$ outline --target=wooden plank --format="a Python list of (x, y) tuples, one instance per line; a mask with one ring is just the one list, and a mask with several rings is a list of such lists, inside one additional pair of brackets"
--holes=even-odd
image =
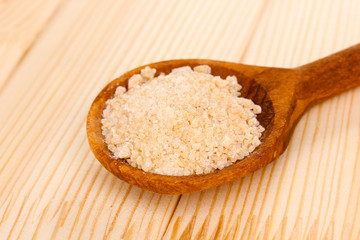
[(13, 71), (14, 71), (22, 59), (34, 43), (39, 35), (44, 29), (47, 23), (61, 4), (61, 0), (54, 0), (48, 1), (44, 0), (30, 1), (14, 0), (16, 1), (4, 1), (0, 2), (0, 80), (0, 92)]
[[(39, 239), (47, 238), (74, 239), (84, 238), (131, 239), (212, 239), (254, 238), (261, 239), (284, 238), (301, 239), (308, 237), (315, 238), (354, 239), (359, 236), (360, 217), (360, 163), (360, 112), (357, 104), (360, 100), (360, 88), (334, 98), (309, 111), (303, 118), (296, 129), (288, 150), (275, 162), (247, 177), (203, 192), (179, 196), (158, 195), (132, 187), (111, 175), (99, 164), (90, 151), (84, 127), (87, 112), (92, 100), (106, 83), (127, 70), (146, 63), (175, 58), (207, 58), (230, 61), (239, 61), (249, 64), (285, 67), (295, 67), (359, 42), (360, 36), (360, 4), (357, 0), (255, 1), (193, 1), (137, 0), (107, 1), (89, 0), (65, 1), (50, 21), (49, 16), (55, 12), (58, 1), (37, 2), (30, 6), (29, 1), (0, 2), (0, 28), (17, 33), (16, 47), (8, 45), (16, 34), (0, 35), (0, 40), (5, 39), (0, 51), (9, 61), (0, 65), (3, 78), (7, 80), (0, 93), (0, 235), (10, 239), (33, 237)], [(37, 33), (27, 35), (24, 29)], [(24, 59), (20, 57), (31, 47)], [(19, 46), (28, 46), (18, 52)], [(19, 14), (25, 18), (16, 19)]]

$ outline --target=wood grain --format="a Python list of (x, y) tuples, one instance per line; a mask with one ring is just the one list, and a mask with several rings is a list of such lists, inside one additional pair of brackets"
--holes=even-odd
[[(247, 177), (199, 193), (171, 196), (154, 194), (132, 187), (109, 174), (94, 158), (86, 141), (85, 119), (92, 100), (107, 83), (129, 70), (145, 64), (169, 59), (190, 58), (212, 59), (256, 65), (284, 67), (290, 68), (305, 64), (360, 42), (360, 5), (358, 0), (252, 1), (157, 1), (112, 1), (82, 0), (62, 2), (54, 13), (41, 1), (14, 1), (0, 1), (0, 19), (12, 16), (11, 20), (2, 22), (0, 32), (1, 60), (1, 69), (0, 76), (2, 83), (0, 99), (0, 235), (7, 239), (47, 239), (51, 238), (60, 239), (117, 239), (122, 236), (126, 239), (167, 239), (185, 237), (209, 239), (213, 237), (236, 239), (251, 237), (262, 239), (283, 238), (303, 239), (307, 237), (317, 239), (357, 239), (360, 235), (360, 163), (360, 114), (359, 110), (360, 92), (358, 88), (330, 99), (310, 110), (299, 122), (286, 152), (276, 161)], [(9, 42), (3, 38), (4, 29), (11, 32), (16, 20), (16, 16), (29, 16), (42, 22), (32, 44), (13, 55)], [(19, 29), (23, 37), (13, 35), (11, 42), (20, 42), (30, 35), (35, 23)]]
[(6, 81), (14, 71), (34, 43), (52, 17), (60, 6), (61, 2), (60, 0), (56, 0), (46, 1), (42, 0), (32, 1), (23, 1), (16, 0), (12, 1), (4, 1), (0, 2), (0, 73), (1, 71), (0, 80), (0, 92), (6, 83)]

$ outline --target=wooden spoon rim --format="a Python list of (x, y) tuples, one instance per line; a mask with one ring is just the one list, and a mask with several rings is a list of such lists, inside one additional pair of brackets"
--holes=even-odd
[[(130, 166), (123, 158), (122, 160), (113, 158), (105, 143), (101, 128), (101, 123), (102, 113), (105, 108), (105, 103), (114, 93), (118, 86), (126, 86), (128, 80), (132, 75), (137, 74), (146, 66), (149, 66), (160, 70), (164, 66), (174, 68), (182, 66), (193, 66), (205, 64), (212, 66), (221, 65), (221, 67), (238, 71), (243, 68), (248, 68), (248, 66), (240, 64), (203, 59), (178, 59), (180, 60), (163, 61), (142, 66), (127, 72), (114, 80), (105, 86), (95, 99), (90, 108), (87, 119), (87, 133), (90, 146), (94, 154), (103, 166), (117, 177), (131, 184), (153, 192), (171, 194), (176, 194), (193, 192), (202, 190), (222, 184), (240, 178), (264, 166), (273, 160), (277, 154), (274, 154), (272, 148), (273, 142), (269, 142), (269, 139), (280, 139), (280, 133), (269, 129), (264, 130), (270, 132), (263, 142), (255, 149), (251, 155), (221, 170), (217, 170), (207, 174), (184, 176), (172, 176), (146, 172), (140, 169)], [(266, 68), (258, 67), (257, 71), (259, 72)], [(245, 75), (250, 75), (255, 73), (245, 73)]]

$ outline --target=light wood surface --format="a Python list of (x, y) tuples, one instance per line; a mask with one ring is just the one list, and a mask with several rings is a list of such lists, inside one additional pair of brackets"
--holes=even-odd
[(304, 64), (360, 42), (360, 2), (356, 0), (320, 0), (288, 1), (284, 0), (230, 1), (164, 1), (115, 1), (76, 0), (72, 1), (10, 0), (0, 2), (0, 237), (6, 239), (162, 239), (306, 239), (360, 239), (360, 88), (356, 88), (320, 104), (304, 115), (296, 128), (287, 150), (279, 159), (251, 175), (236, 181), (198, 193), (172, 196), (156, 194), (144, 191), (119, 180), (103, 168), (91, 152), (86, 138), (85, 121), (92, 100), (107, 83), (128, 70), (147, 63), (176, 58), (205, 58), (256, 65), (283, 67), (293, 67)]

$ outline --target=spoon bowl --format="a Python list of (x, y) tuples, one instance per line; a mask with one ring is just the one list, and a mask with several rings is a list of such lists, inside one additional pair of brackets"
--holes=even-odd
[(147, 172), (129, 165), (125, 159), (117, 159), (112, 156), (112, 152), (107, 148), (101, 127), (102, 113), (106, 106), (106, 101), (114, 96), (115, 91), (118, 86), (127, 87), (128, 80), (132, 75), (140, 73), (144, 66), (131, 70), (108, 84), (97, 96), (91, 106), (87, 119), (87, 133), (90, 146), (95, 156), (106, 169), (119, 178), (131, 184), (152, 192), (168, 194), (181, 194), (204, 190), (245, 176), (266, 165), (277, 158), (285, 151), (296, 123), (308, 108), (330, 97), (360, 85), (360, 44), (343, 51), (312, 63), (293, 69), (261, 67), (228, 62), (200, 59), (186, 59), (165, 61), (146, 65), (166, 74), (170, 73), (172, 69), (184, 66), (194, 67), (198, 65), (209, 65), (212, 70), (212, 75), (224, 78), (230, 75), (235, 75), (242, 86), (241, 96), (250, 99), (262, 108), (262, 112), (256, 117), (265, 129), (260, 139), (262, 143), (248, 156), (223, 169), (206, 174), (186, 176), (175, 176), (163, 175)]

